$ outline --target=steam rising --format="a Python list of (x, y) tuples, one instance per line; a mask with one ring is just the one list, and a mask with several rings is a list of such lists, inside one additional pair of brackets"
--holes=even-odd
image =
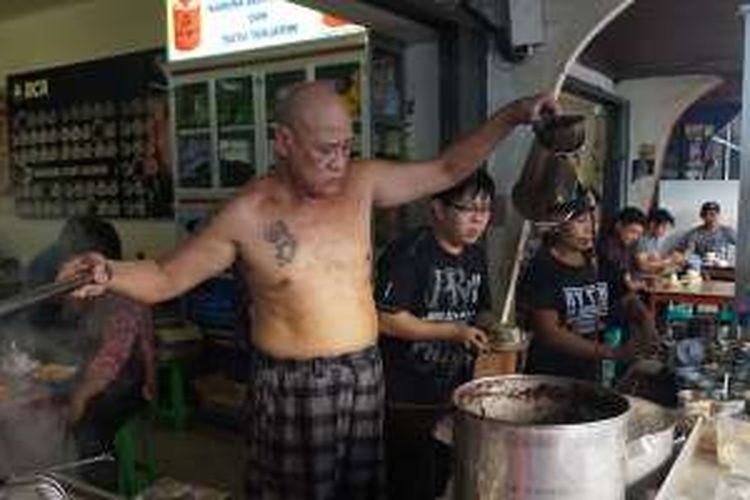
[[(10, 317), (0, 317), (0, 480), (8, 476), (27, 474), (77, 459), (73, 436), (68, 420), (68, 403), (64, 396), (70, 387), (41, 384), (32, 380), (29, 374), (3, 373), (3, 367), (23, 365), (13, 361), (12, 357), (27, 356), (41, 363), (53, 363), (81, 365), (78, 329), (64, 298), (58, 298), (30, 308)], [(95, 217), (86, 216), (72, 218), (66, 222), (57, 240), (30, 262), (25, 274), (26, 286), (36, 286), (54, 281), (59, 267), (75, 254), (96, 249), (115, 258), (120, 258), (120, 241), (113, 229), (103, 228), (106, 223)]]
[[(74, 459), (76, 455), (71, 433), (68, 429), (66, 414), (66, 406), (52, 397), (53, 392), (33, 381), (27, 376), (11, 376), (0, 374), (0, 383), (4, 388), (4, 396), (0, 401), (0, 478), (33, 472)], [(28, 356), (35, 360), (41, 350), (37, 347), (49, 343), (41, 341), (37, 332), (20, 322), (14, 321), (12, 329), (8, 326), (0, 329), (2, 337), (0, 355), (4, 360), (11, 356)], [(53, 356), (53, 346), (49, 345), (45, 350), (49, 356)]]

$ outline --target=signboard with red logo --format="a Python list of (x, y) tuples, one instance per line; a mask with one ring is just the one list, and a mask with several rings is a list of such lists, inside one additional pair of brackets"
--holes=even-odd
[(311, 9), (286, 0), (166, 0), (168, 29), (168, 56), (170, 61), (182, 61), (232, 53), (364, 32), (365, 28), (338, 17)]

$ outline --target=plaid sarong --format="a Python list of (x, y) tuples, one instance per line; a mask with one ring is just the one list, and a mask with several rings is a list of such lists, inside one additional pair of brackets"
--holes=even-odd
[(384, 406), (384, 389), (381, 360), (376, 346), (358, 352), (332, 357), (307, 360), (276, 360), (260, 353), (254, 354), (248, 387), (247, 424), (249, 452), (246, 475), (246, 489), (248, 498), (255, 500), (297, 499), (366, 500), (384, 498), (384, 455), (382, 437)]

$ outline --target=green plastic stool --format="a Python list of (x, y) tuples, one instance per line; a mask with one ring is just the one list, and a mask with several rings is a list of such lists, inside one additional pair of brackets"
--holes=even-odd
[(734, 323), (735, 319), (736, 319), (734, 311), (731, 309), (726, 307), (721, 309), (717, 315), (717, 320), (722, 323)]
[(165, 391), (160, 389), (159, 394), (157, 408), (157, 413), (160, 418), (169, 421), (174, 429), (181, 430), (185, 429), (187, 421), (189, 417), (190, 411), (186, 396), (184, 370), (183, 361), (177, 358), (170, 358), (165, 360), (160, 361), (158, 369), (160, 377), (165, 374), (166, 378)]
[[(127, 498), (132, 498), (155, 480), (156, 474), (155, 462), (152, 444), (143, 434), (142, 429), (143, 424), (140, 420), (139, 416), (135, 416), (122, 425), (116, 434), (114, 440), (118, 471), (118, 493)], [(139, 457), (139, 448), (143, 450), (143, 461)]]

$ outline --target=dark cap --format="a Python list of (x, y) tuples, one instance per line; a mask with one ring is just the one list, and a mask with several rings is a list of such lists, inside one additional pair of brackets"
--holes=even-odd
[(595, 192), (585, 188), (579, 184), (576, 189), (577, 192), (575, 197), (569, 200), (556, 204), (554, 210), (557, 222), (566, 222), (581, 215), (595, 210), (598, 203), (598, 198)]
[(703, 215), (707, 212), (712, 211), (716, 212), (720, 212), (720, 206), (717, 202), (713, 201), (708, 201), (703, 203), (701, 207), (700, 214)]
[(654, 208), (649, 212), (648, 217), (648, 221), (658, 224), (665, 224), (675, 225), (675, 220), (672, 214), (667, 209), (663, 208)]

